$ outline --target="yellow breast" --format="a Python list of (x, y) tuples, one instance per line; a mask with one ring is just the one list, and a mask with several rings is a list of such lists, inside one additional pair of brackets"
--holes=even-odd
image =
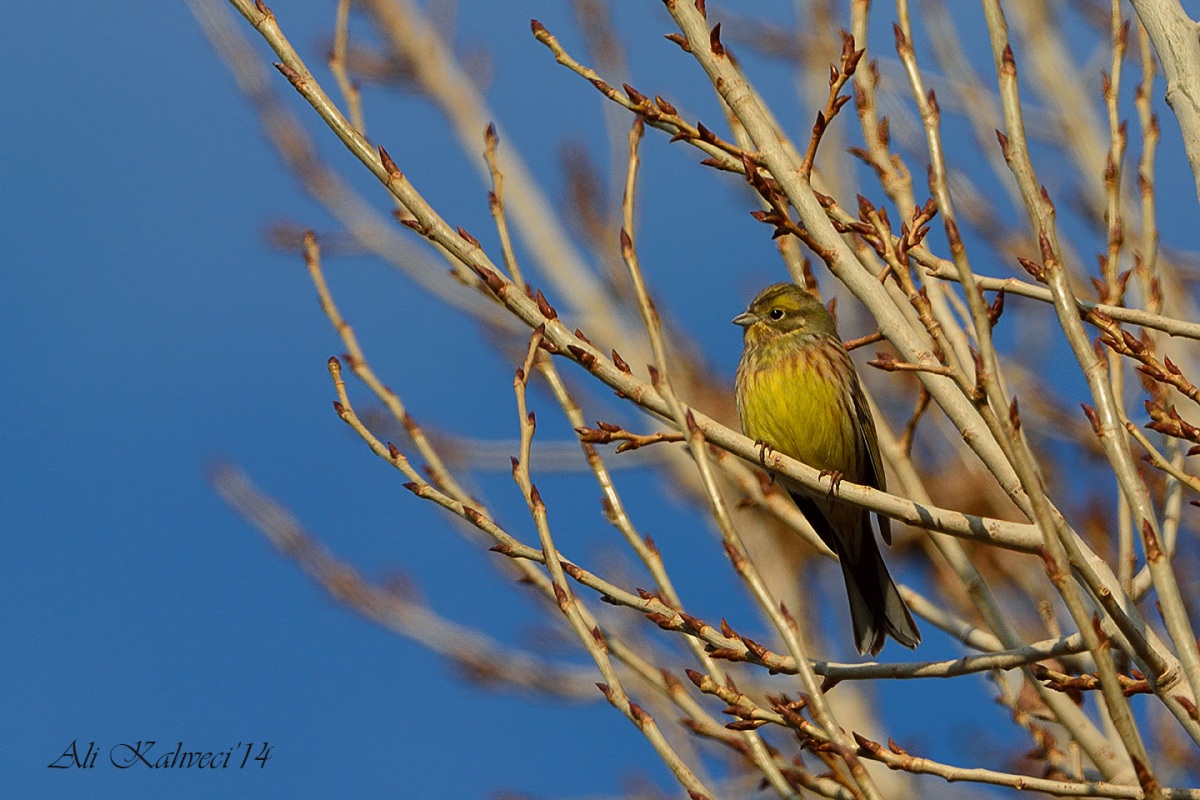
[(838, 344), (837, 349), (811, 346), (803, 348), (808, 357), (795, 358), (796, 343), (780, 342), (763, 343), (755, 357), (745, 357), (738, 370), (737, 402), (743, 430), (748, 437), (766, 442), (778, 451), (820, 470), (837, 470), (850, 480), (856, 480), (863, 472), (863, 444), (857, 426), (852, 394), (846, 385), (846, 375), (853, 381), (852, 364)]

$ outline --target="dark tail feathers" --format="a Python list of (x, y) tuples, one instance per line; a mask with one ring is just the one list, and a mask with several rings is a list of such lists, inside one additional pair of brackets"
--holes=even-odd
[(841, 564), (848, 596), (857, 649), (860, 654), (870, 653), (873, 657), (880, 652), (888, 634), (903, 646), (913, 649), (921, 642), (921, 636), (907, 607), (901, 598), (882, 558), (868, 512), (862, 511), (856, 531), (853, 526), (842, 534), (861, 537), (856, 561), (847, 556), (847, 548), (822, 509), (814, 499), (793, 491), (791, 496), (819, 536), (837, 555)]
[(864, 513), (863, 539), (857, 563), (851, 563), (840, 546), (835, 548), (840, 560), (848, 596), (857, 650), (860, 654), (869, 653), (874, 657), (884, 646), (885, 636), (889, 635), (902, 645), (911, 649), (919, 644), (921, 636), (885, 565), (874, 534)]

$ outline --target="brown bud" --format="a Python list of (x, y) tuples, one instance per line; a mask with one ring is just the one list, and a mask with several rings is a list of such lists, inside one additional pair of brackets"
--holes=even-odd
[(394, 161), (383, 146), (379, 146), (378, 150), (383, 168), (388, 173), (389, 177), (399, 177), (403, 175)]
[(1154, 564), (1161, 560), (1163, 556), (1163, 552), (1156, 532), (1149, 520), (1143, 518), (1142, 523), (1142, 530), (1147, 561)]
[(472, 235), (460, 226), (456, 228), (459, 236), (476, 248), (481, 248), (479, 241)]
[(1182, 695), (1177, 695), (1174, 699), (1183, 707), (1190, 717), (1191, 717), (1195, 720), (1200, 720), (1200, 713), (1199, 713), (1196, 705), (1188, 698)]
[(995, 132), (1002, 151), (1003, 156), (1007, 159), (1009, 158), (1009, 141), (1007, 136), (996, 128)]
[(1015, 58), (1010, 44), (1006, 43), (1002, 55), (1002, 69), (1015, 73)]
[(1043, 283), (1045, 282), (1045, 271), (1043, 265), (1037, 263), (1025, 258), (1018, 258), (1018, 261), (1025, 270), (1036, 280)]
[(614, 364), (620, 371), (626, 374), (631, 374), (631, 369), (628, 364), (614, 348), (611, 353)]
[(570, 606), (570, 599), (565, 589), (564, 589), (557, 583), (553, 585), (556, 602), (560, 609), (565, 612)]
[(664, 35), (664, 38), (675, 43), (685, 52), (691, 53), (691, 48), (686, 39), (682, 34), (676, 33), (671, 33)]
[(291, 67), (283, 63), (277, 62), (274, 65), (278, 71), (286, 77), (294, 86), (298, 86), (302, 79), (299, 73)]
[(481, 265), (471, 267), (484, 281), (490, 290), (498, 296), (502, 296), (506, 291), (506, 285), (502, 278), (488, 267)]
[(553, 320), (558, 318), (557, 312), (548, 302), (540, 290), (536, 291), (535, 300), (540, 313), (548, 320)]
[(720, 40), (720, 35), (721, 23), (717, 23), (713, 28), (710, 34), (710, 48), (714, 56), (720, 57), (724, 56), (726, 52), (724, 47)]

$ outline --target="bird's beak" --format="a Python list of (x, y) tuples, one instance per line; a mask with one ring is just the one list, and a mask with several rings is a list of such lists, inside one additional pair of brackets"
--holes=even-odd
[(732, 323), (742, 327), (747, 328), (752, 325), (757, 321), (758, 317), (749, 311), (745, 311), (732, 319)]

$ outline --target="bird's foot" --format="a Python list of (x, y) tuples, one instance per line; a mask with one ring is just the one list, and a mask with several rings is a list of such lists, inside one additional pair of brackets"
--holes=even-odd
[(832, 498), (834, 494), (839, 488), (841, 483), (845, 476), (843, 472), (839, 470), (823, 470), (819, 473), (821, 478), (828, 476), (831, 480), (830, 488), (827, 494), (827, 500)]
[[(766, 460), (769, 453), (774, 453), (775, 449), (770, 443), (760, 439), (755, 442), (756, 447), (759, 449), (759, 461), (761, 466), (765, 469), (767, 467)], [(772, 480), (774, 480), (774, 476), (772, 472)]]

